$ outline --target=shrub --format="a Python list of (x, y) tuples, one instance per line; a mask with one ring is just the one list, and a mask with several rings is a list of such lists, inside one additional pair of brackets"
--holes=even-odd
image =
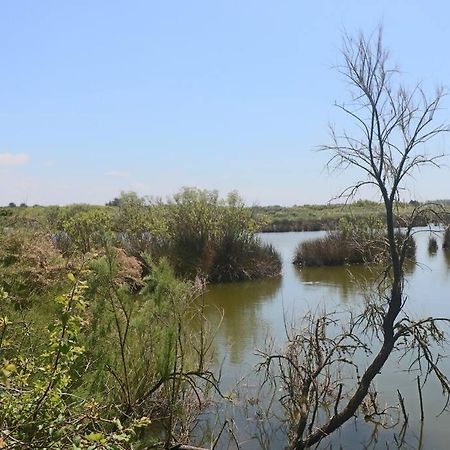
[(84, 254), (89, 252), (100, 246), (105, 233), (111, 229), (110, 216), (106, 210), (98, 208), (89, 208), (88, 210), (73, 214), (63, 222), (63, 230), (69, 237), (71, 242), (75, 249)]
[(167, 253), (167, 245), (168, 234), (167, 215), (166, 208), (158, 203), (152, 202), (145, 198), (139, 197), (133, 192), (122, 193), (118, 201), (118, 207), (115, 208), (112, 218), (112, 228), (116, 235), (119, 245), (124, 249), (126, 253), (140, 259), (143, 263), (142, 254), (151, 254), (153, 259), (158, 259), (162, 256)]
[(225, 282), (241, 280), (249, 280), (258, 278), (269, 277), (280, 274), (281, 270), (281, 259), (279, 254), (271, 245), (262, 243), (259, 239), (252, 237), (246, 241), (230, 240), (224, 239), (217, 249), (209, 275), (209, 280), (213, 282)]
[(294, 260), (294, 264), (304, 266), (330, 266), (348, 264), (359, 264), (365, 262), (366, 255), (361, 251), (359, 247), (352, 245), (352, 242), (345, 238), (342, 233), (334, 232), (330, 232), (325, 237), (300, 243), (296, 250)]
[(273, 248), (262, 243), (254, 234), (260, 225), (235, 191), (230, 193), (226, 200), (220, 200), (217, 191), (209, 191), (192, 188), (186, 188), (174, 196), (174, 202), (170, 205), (169, 214), (170, 251), (169, 258), (174, 267), (177, 274), (192, 279), (199, 276), (210, 281), (229, 281), (279, 275), (281, 267), (280, 257)]
[(52, 236), (56, 246), (67, 256), (75, 252), (83, 254), (90, 252), (102, 246), (104, 237), (111, 229), (111, 216), (109, 210), (103, 207), (98, 207), (86, 205), (74, 205), (63, 208), (57, 207), (51, 207), (47, 212), (47, 221), (52, 232)]
[[(181, 281), (176, 278), (169, 263), (163, 259), (157, 264), (146, 258), (150, 270), (144, 281), (144, 286), (139, 295), (132, 295), (126, 284), (118, 285), (117, 281), (120, 271), (120, 264), (117, 253), (110, 246), (104, 255), (91, 262), (90, 288), (86, 295), (90, 304), (90, 331), (85, 343), (89, 360), (95, 362), (91, 371), (85, 378), (85, 389), (94, 394), (103, 393), (100, 401), (110, 406), (111, 410), (124, 411), (127, 415), (144, 414), (156, 421), (173, 415), (174, 421), (161, 421), (161, 428), (172, 427), (176, 422), (191, 418), (204, 406), (194, 391), (203, 391), (202, 398), (206, 398), (207, 390), (204, 385), (215, 384), (214, 378), (207, 368), (206, 346), (211, 345), (202, 328), (198, 330), (192, 322), (203, 320), (202, 312), (195, 301), (200, 291), (193, 283)], [(175, 431), (168, 428), (167, 432), (170, 436)]]
[(44, 347), (27, 355), (23, 344), (29, 339), (26, 335), (30, 329), (30, 324), (16, 324), (4, 315), (6, 293), (1, 290), (0, 317), (0, 351), (4, 358), (0, 363), (0, 427), (3, 432), (0, 436), (0, 448), (69, 448), (73, 449), (92, 448), (101, 448), (107, 450), (123, 450), (130, 448), (131, 442), (136, 440), (136, 431), (139, 427), (148, 425), (148, 420), (140, 416), (124, 425), (117, 417), (109, 416), (102, 405), (74, 394), (74, 388), (81, 380), (84, 373), (77, 367), (85, 352), (85, 348), (81, 343), (82, 332), (86, 326), (86, 311), (87, 305), (84, 296), (87, 285), (83, 282), (77, 282), (72, 274), (70, 279), (73, 283), (69, 293), (56, 297), (55, 304), (57, 310), (56, 319), (48, 328)]
[(201, 190), (194, 188), (185, 188), (173, 197), (173, 200), (166, 204), (138, 196), (134, 192), (122, 193), (114, 207), (90, 207), (86, 205), (76, 205), (62, 208), (52, 207), (46, 211), (48, 224), (52, 232), (52, 238), (58, 248), (66, 257), (75, 253), (78, 255), (100, 250), (108, 239), (117, 247), (122, 248), (125, 254), (138, 259), (146, 271), (144, 255), (150, 255), (154, 262), (167, 257), (177, 276), (193, 280), (197, 277), (211, 281), (229, 281), (278, 275), (281, 268), (280, 258), (273, 248), (262, 243), (255, 234), (261, 225), (263, 218), (256, 220), (252, 209), (247, 208), (236, 192), (229, 193), (225, 200), (220, 199), (216, 191)]
[(28, 298), (32, 294), (41, 292), (62, 280), (65, 267), (65, 262), (60, 253), (54, 245), (50, 237), (42, 232), (28, 231), (19, 229), (0, 234), (0, 265), (1, 269), (0, 278), (1, 284), (10, 294), (24, 298)]

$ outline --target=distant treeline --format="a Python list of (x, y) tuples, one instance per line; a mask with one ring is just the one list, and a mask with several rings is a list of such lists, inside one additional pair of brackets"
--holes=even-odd
[[(254, 214), (258, 217), (264, 217), (260, 231), (265, 232), (315, 231), (326, 230), (336, 230), (341, 220), (374, 217), (382, 219), (384, 215), (384, 209), (381, 203), (364, 200), (349, 204), (306, 205), (286, 207), (277, 205), (271, 206), (259, 206), (253, 207)], [(440, 209), (439, 214), (432, 214), (426, 209), (415, 218), (414, 226), (425, 226), (437, 220), (441, 223), (449, 224), (449, 204), (444, 202), (436, 202), (436, 209)], [(400, 204), (397, 212), (397, 225), (402, 226), (403, 218), (410, 217), (415, 207), (419, 208), (423, 205), (415, 201)]]
[[(245, 209), (248, 218), (253, 220), (254, 230), (261, 232), (325, 231), (337, 230), (340, 220), (345, 219), (351, 220), (358, 219), (364, 219), (369, 217), (384, 218), (384, 209), (381, 203), (365, 200), (361, 200), (350, 204), (299, 205), (289, 206), (282, 206), (278, 205), (246, 207), (241, 201), (239, 208)], [(107, 202), (105, 206), (81, 205), (72, 205), (64, 207), (54, 206), (43, 207), (38, 205), (28, 208), (23, 203), (20, 208), (14, 206), (0, 207), (0, 218), (9, 216), (26, 220), (45, 219), (48, 215), (52, 216), (56, 210), (60, 212), (72, 210), (92, 209), (101, 210), (110, 215), (116, 210), (125, 207), (130, 198), (126, 194)], [(450, 200), (440, 200), (432, 202), (439, 214), (432, 214), (427, 210), (417, 216), (414, 225), (419, 226), (425, 226), (436, 221), (445, 225), (450, 224)], [(402, 219), (410, 216), (415, 208), (422, 208), (425, 204), (415, 201), (411, 201), (407, 203), (400, 203), (397, 212), (397, 225), (402, 226)], [(164, 207), (166, 211), (175, 210), (177, 202), (172, 200), (165, 202), (150, 200), (146, 199), (141, 206), (155, 210), (156, 205), (160, 208)], [(226, 207), (226, 202), (220, 203), (217, 198), (212, 201), (217, 203), (218, 208)], [(185, 191), (185, 201), (189, 191), (198, 193), (202, 191), (190, 188)], [(215, 190), (210, 192), (217, 196)], [(175, 196), (180, 199), (180, 193)]]

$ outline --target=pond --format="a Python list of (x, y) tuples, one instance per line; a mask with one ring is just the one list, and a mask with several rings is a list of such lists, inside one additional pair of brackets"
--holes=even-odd
[[(233, 418), (234, 437), (222, 438), (216, 448), (237, 448), (236, 440), (240, 448), (250, 450), (263, 448), (282, 449), (286, 446), (286, 433), (277, 401), (281, 394), (277, 395), (270, 409), (275, 413), (264, 417), (256, 406), (255, 394), (261, 381), (255, 373), (255, 367), (260, 360), (256, 350), (264, 350), (270, 341), (276, 349), (281, 349), (286, 339), (286, 324), (293, 323), (307, 311), (357, 310), (364, 302), (360, 281), (374, 276), (373, 272), (361, 266), (314, 268), (297, 268), (291, 263), (295, 249), (300, 242), (322, 236), (323, 232), (262, 233), (261, 238), (270, 243), (280, 252), (283, 262), (282, 274), (279, 278), (256, 281), (211, 285), (205, 297), (207, 317), (213, 327), (217, 327), (214, 349), (215, 370), (221, 371), (221, 387), (224, 392), (233, 392), (234, 402), (219, 401), (214, 413), (209, 412), (208, 421), (210, 427), (219, 427), (226, 418)], [(398, 362), (395, 355), (375, 381), (377, 391), (385, 404), (398, 404), (397, 389), (401, 389), (409, 416), (406, 448), (449, 449), (450, 417), (446, 412), (440, 415), (445, 399), (435, 379), (431, 378), (423, 391), (425, 415), (424, 427), (421, 431), (419, 399), (416, 381), (417, 372), (410, 373), (406, 371), (410, 361)], [(424, 229), (415, 235), (417, 247), (417, 265), (408, 268), (406, 291), (408, 297), (407, 312), (417, 317), (439, 316), (450, 317), (450, 255), (441, 249), (441, 236), (437, 236), (439, 248), (435, 254), (428, 253), (428, 239), (431, 233)], [(399, 429), (387, 430), (379, 428), (376, 434), (372, 425), (360, 418), (349, 421), (341, 431), (324, 441), (319, 448), (398, 448), (395, 439)], [(450, 375), (450, 364), (444, 360), (443, 366)], [(446, 354), (448, 349), (440, 350)]]

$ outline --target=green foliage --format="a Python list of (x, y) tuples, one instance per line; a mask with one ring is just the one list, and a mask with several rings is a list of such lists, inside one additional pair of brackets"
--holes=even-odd
[(0, 217), (7, 217), (12, 215), (13, 213), (12, 211), (4, 207), (1, 207), (0, 210)]
[(111, 229), (111, 212), (106, 208), (79, 204), (65, 207), (49, 207), (45, 209), (45, 218), (54, 240), (59, 249), (66, 255), (70, 255), (76, 252), (82, 254), (90, 252), (100, 247), (105, 236)]
[(181, 192), (175, 195), (170, 217), (171, 259), (175, 269), (178, 274), (192, 278), (198, 275), (206, 276), (212, 263), (213, 255), (212, 247), (217, 241), (219, 237), (220, 227), (219, 219), (221, 206), (219, 200), (217, 191), (204, 191), (192, 188), (186, 188)]
[[(257, 217), (265, 217), (266, 223), (262, 225), (261, 230), (270, 232), (279, 231), (304, 231), (335, 230), (339, 222), (343, 217), (349, 220), (353, 218), (364, 218), (375, 217), (379, 219), (383, 219), (385, 215), (383, 204), (367, 200), (359, 200), (353, 203), (347, 204), (307, 205), (286, 207), (278, 206), (272, 206), (254, 207), (253, 210)], [(397, 225), (403, 223), (405, 219), (411, 216), (415, 203), (405, 203), (399, 202), (396, 206), (396, 219)], [(415, 226), (424, 226), (428, 224), (428, 218), (424, 215), (419, 215), (415, 220)]]
[(143, 253), (148, 253), (155, 257), (161, 256), (164, 252), (168, 235), (167, 212), (165, 207), (157, 203), (153, 203), (147, 199), (142, 197), (138, 197), (136, 193), (132, 192), (122, 193), (118, 201), (118, 206), (113, 213), (112, 226), (113, 230), (117, 233), (117, 238), (120, 244), (128, 254), (140, 258)]
[(152, 297), (154, 302), (157, 306), (161, 306), (164, 302), (171, 298), (172, 294), (176, 292), (179, 292), (180, 288), (185, 289), (190, 286), (188, 283), (177, 280), (171, 267), (167, 259), (160, 260), (158, 264), (153, 263), (149, 255), (145, 255), (145, 260), (150, 270), (148, 275), (144, 277), (144, 281), (145, 285), (141, 292), (144, 295), (148, 295)]
[[(69, 207), (17, 208), (1, 217), (4, 232), (0, 236), (0, 445), (22, 448), (114, 449), (138, 448), (142, 440), (170, 447), (171, 443), (186, 440), (216, 381), (207, 367), (211, 345), (204, 322), (204, 315), (197, 299), (204, 287), (202, 279), (224, 281), (274, 275), (280, 272), (280, 260), (274, 249), (264, 244), (254, 235), (260, 224), (236, 193), (229, 194), (226, 200), (220, 200), (216, 192), (184, 189), (168, 205), (148, 200), (133, 193), (123, 193), (116, 206), (106, 207), (75, 205)], [(139, 434), (138, 427), (148, 423), (146, 416), (159, 423), (156, 431)], [(52, 292), (65, 292), (69, 285), (68, 293), (53, 298)]]
[(98, 208), (90, 208), (87, 210), (78, 212), (64, 219), (62, 223), (62, 229), (68, 236), (73, 247), (80, 252), (84, 254), (89, 252), (100, 246), (105, 235), (111, 228), (111, 219), (110, 215), (106, 210)]
[[(228, 281), (278, 275), (282, 266), (279, 257), (274, 250), (261, 244), (255, 235), (259, 223), (235, 191), (230, 193), (226, 200), (220, 200), (216, 191), (209, 191), (192, 188), (186, 188), (174, 196), (174, 203), (170, 212), (169, 227), (171, 239), (171, 260), (177, 274), (193, 278), (197, 276), (213, 281)], [(260, 257), (263, 261), (256, 259)]]
[(224, 199), (219, 198), (217, 191), (210, 191), (193, 188), (186, 188), (175, 194), (171, 202), (164, 203), (139, 196), (134, 192), (122, 193), (113, 206), (100, 207), (85, 205), (74, 205), (65, 207), (31, 208), (17, 208), (18, 212), (14, 211), (14, 219), (22, 224), (34, 220), (37, 228), (49, 230), (55, 245), (65, 257), (80, 259), (81, 255), (100, 251), (106, 240), (110, 240), (123, 249), (126, 255), (137, 258), (145, 267), (143, 255), (148, 253), (155, 262), (166, 257), (178, 276), (190, 279), (198, 277), (213, 281), (229, 281), (279, 275), (281, 266), (280, 258), (273, 249), (261, 243), (255, 234), (265, 222), (264, 217), (256, 216), (253, 209), (247, 207), (236, 192), (232, 192)]
[[(93, 393), (102, 392), (102, 401), (110, 405), (111, 410), (125, 411), (127, 415), (144, 414), (156, 420), (162, 417), (172, 416), (176, 419), (184, 417), (187, 411), (202, 407), (190, 399), (193, 394), (189, 376), (199, 376), (203, 383), (211, 377), (203, 368), (204, 359), (199, 362), (203, 337), (195, 334), (189, 321), (199, 314), (195, 301), (198, 291), (193, 284), (177, 280), (169, 263), (163, 259), (157, 264), (145, 256), (150, 273), (143, 279), (144, 287), (139, 295), (132, 295), (127, 285), (116, 282), (120, 264), (113, 248), (107, 248), (104, 255), (90, 262), (91, 271), (89, 296), (91, 305), (90, 333), (87, 337), (88, 359), (95, 362), (94, 370), (85, 379), (84, 388)], [(175, 422), (170, 423), (165, 431), (167, 436), (172, 436)]]
[(337, 230), (345, 239), (359, 241), (359, 242), (370, 241), (374, 239), (378, 239), (385, 234), (384, 230), (385, 226), (383, 219), (376, 216), (367, 216), (365, 217), (359, 217), (353, 218), (343, 217), (338, 221)]
[[(87, 288), (86, 282), (78, 281), (70, 274), (69, 279), (72, 284), (70, 292), (56, 298), (58, 312), (56, 320), (49, 326), (47, 335), (48, 343), (40, 353), (35, 355), (27, 355), (23, 353), (20, 336), (20, 328), (4, 315), (0, 321), (0, 355), (1, 359), (0, 384), (0, 445), (9, 448), (55, 448), (88, 449), (100, 448), (114, 450), (131, 448), (131, 442), (135, 437), (135, 428), (149, 423), (144, 417), (125, 428), (117, 418), (109, 419), (101, 416), (99, 406), (96, 402), (83, 399), (71, 393), (71, 387), (78, 382), (81, 375), (77, 369), (77, 363), (86, 350), (80, 342), (80, 336), (87, 323), (86, 318), (87, 304), (84, 295)], [(0, 309), (4, 310), (7, 296), (2, 289)]]

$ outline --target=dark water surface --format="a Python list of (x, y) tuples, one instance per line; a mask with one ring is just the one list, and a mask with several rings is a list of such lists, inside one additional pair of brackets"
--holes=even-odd
[[(362, 289), (359, 280), (374, 278), (374, 272), (362, 267), (295, 268), (291, 263), (294, 251), (299, 242), (321, 236), (323, 232), (262, 233), (262, 239), (274, 245), (281, 254), (283, 261), (282, 276), (275, 279), (214, 285), (210, 286), (205, 298), (208, 318), (214, 327), (218, 326), (214, 349), (215, 370), (221, 369), (221, 385), (224, 392), (232, 393), (233, 402), (221, 401), (208, 416), (210, 426), (220, 427), (225, 418), (234, 418), (233, 430), (241, 448), (250, 450), (263, 448), (282, 449), (286, 447), (286, 434), (278, 401), (282, 393), (276, 393), (270, 411), (280, 417), (264, 416), (264, 404), (272, 399), (261, 399), (257, 392), (261, 380), (253, 372), (260, 359), (256, 351), (264, 349), (270, 341), (276, 349), (281, 349), (286, 339), (285, 324), (293, 323), (307, 311), (338, 310), (357, 311), (363, 301)], [(400, 364), (394, 356), (374, 383), (384, 405), (397, 404), (397, 389), (401, 389), (409, 415), (407, 442), (402, 448), (417, 448), (442, 450), (450, 448), (450, 414), (438, 415), (444, 404), (444, 397), (435, 379), (431, 378), (423, 391), (425, 414), (425, 420), (421, 438), (419, 398), (416, 383), (417, 373), (405, 372), (410, 360), (403, 360)], [(441, 248), (441, 237), (438, 235), (439, 249), (435, 255), (429, 255), (427, 247), (429, 231), (416, 234), (418, 265), (411, 267), (408, 272), (406, 289), (408, 296), (407, 311), (417, 317), (435, 316), (450, 317), (450, 257)], [(373, 435), (373, 426), (360, 419), (349, 421), (340, 432), (323, 442), (319, 448), (399, 448), (395, 441), (395, 431), (381, 428)], [(238, 448), (233, 438), (224, 434), (216, 448)], [(450, 376), (450, 363), (444, 360), (443, 367)], [(450, 353), (450, 348), (444, 348), (440, 353)], [(368, 360), (361, 360), (363, 366)]]

